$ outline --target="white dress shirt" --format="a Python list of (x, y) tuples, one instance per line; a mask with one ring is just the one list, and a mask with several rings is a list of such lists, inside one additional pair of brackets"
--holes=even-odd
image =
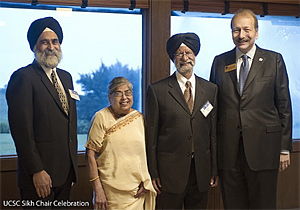
[[(237, 47), (236, 49), (236, 61), (237, 67), (236, 65), (237, 69), (237, 80), (239, 83), (239, 77), (241, 64), (243, 63), (243, 60), (241, 56), (244, 55)], [(252, 49), (246, 53), (245, 55), (249, 56), (248, 57), (249, 67), (249, 73), (251, 68), (252, 63), (256, 50), (256, 45), (253, 45)]]
[(176, 72), (176, 77), (179, 85), (181, 89), (183, 94), (184, 94), (184, 92), (186, 88), (186, 86), (185, 85), (187, 81), (190, 81), (191, 82), (191, 86), (192, 92), (193, 101), (195, 101), (195, 90), (196, 82), (194, 72), (192, 75), (190, 79), (189, 80), (187, 79), (177, 71)]
[[(65, 90), (61, 81), (56, 71), (56, 67), (54, 68), (53, 69), (53, 70), (56, 75), (57, 80), (60, 88), (67, 99), (67, 96)], [(52, 84), (53, 84), (52, 78), (51, 77), (52, 69), (50, 68), (44, 67), (46, 66), (41, 65), (42, 68), (46, 74)], [(68, 104), (68, 101), (65, 102)]]

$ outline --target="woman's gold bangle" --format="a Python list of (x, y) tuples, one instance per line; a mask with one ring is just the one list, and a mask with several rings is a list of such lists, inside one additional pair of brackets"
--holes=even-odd
[(96, 180), (100, 177), (98, 176), (94, 178), (89, 180), (91, 182), (92, 182)]

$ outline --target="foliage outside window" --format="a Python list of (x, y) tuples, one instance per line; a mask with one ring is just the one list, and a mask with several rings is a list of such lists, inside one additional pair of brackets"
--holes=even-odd
[(62, 45), (63, 58), (58, 67), (69, 71), (72, 75), (75, 89), (80, 95), (81, 100), (77, 102), (78, 124), (78, 149), (83, 151), (86, 139), (90, 121), (95, 112), (109, 105), (107, 94), (107, 86), (111, 79), (116, 76), (123, 76), (130, 80), (133, 84), (134, 100), (133, 108), (141, 111), (141, 90), (142, 42), (142, 15), (136, 12), (114, 13), (110, 9), (110, 13), (100, 12), (61, 11), (49, 10), (26, 9), (4, 8), (0, 8), (0, 44), (1, 48), (0, 53), (1, 72), (0, 83), (0, 155), (7, 155), (16, 154), (15, 147), (9, 131), (7, 115), (7, 105), (5, 97), (6, 86), (13, 71), (27, 65), (33, 61), (34, 56), (29, 47), (27, 39), (27, 31), (32, 21), (39, 18), (51, 16), (59, 21), (63, 29), (64, 37)]

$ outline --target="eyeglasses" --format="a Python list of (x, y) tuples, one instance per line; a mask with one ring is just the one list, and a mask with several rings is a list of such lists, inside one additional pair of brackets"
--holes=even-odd
[(119, 97), (128, 96), (126, 97), (131, 96), (133, 95), (133, 92), (130, 90), (128, 90), (124, 92), (118, 91), (116, 91), (112, 93), (115, 97)]
[(192, 58), (194, 55), (194, 53), (193, 53), (189, 51), (190, 52), (185, 52), (173, 54), (176, 56), (181, 58), (185, 55), (190, 58)]

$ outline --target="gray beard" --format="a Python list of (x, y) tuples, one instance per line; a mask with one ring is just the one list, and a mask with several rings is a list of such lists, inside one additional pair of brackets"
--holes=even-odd
[(186, 75), (188, 73), (193, 72), (193, 68), (194, 64), (192, 61), (190, 64), (190, 66), (180, 66), (180, 63), (177, 63), (176, 67), (177, 71), (183, 75)]
[[(46, 49), (42, 52), (41, 52), (35, 48), (34, 47), (34, 52), (36, 61), (41, 65), (45, 66), (47, 68), (52, 68), (50, 69), (57, 67), (58, 64), (61, 60), (62, 56), (62, 52), (55, 49), (52, 51)], [(49, 55), (49, 53), (54, 53), (54, 55)]]

